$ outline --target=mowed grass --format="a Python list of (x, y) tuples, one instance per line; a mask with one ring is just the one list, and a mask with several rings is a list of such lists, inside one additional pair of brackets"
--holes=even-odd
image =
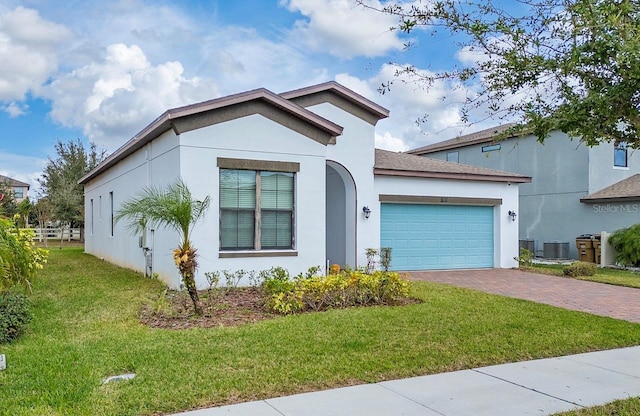
[(568, 412), (559, 413), (555, 416), (635, 416), (640, 415), (640, 397), (623, 400), (619, 400), (605, 405)]
[[(122, 415), (159, 414), (335, 387), (546, 357), (640, 344), (640, 325), (437, 284), (415, 283), (414, 295), (425, 302), (408, 306), (358, 308), (289, 316), (232, 328), (194, 329), (177, 331), (146, 328), (138, 322), (137, 314), (143, 299), (155, 297), (163, 289), (160, 283), (111, 265), (73, 248), (64, 250), (52, 249), (49, 263), (36, 281), (32, 298), (35, 317), (26, 335), (10, 345), (0, 345), (0, 352), (7, 355), (7, 369), (0, 372), (0, 415)], [(134, 380), (102, 385), (103, 378), (130, 372), (138, 374)]]
[[(598, 268), (595, 276), (584, 276), (576, 277), (577, 279), (622, 286), (636, 288), (640, 288), (640, 272), (626, 270), (606, 268)], [(563, 265), (547, 264), (536, 264), (526, 269), (529, 271), (546, 274), (550, 274), (559, 276), (563, 276)]]

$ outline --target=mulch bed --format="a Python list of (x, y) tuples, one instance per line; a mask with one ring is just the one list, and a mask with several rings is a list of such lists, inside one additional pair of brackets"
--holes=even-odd
[(156, 328), (173, 329), (228, 327), (257, 322), (277, 316), (267, 311), (264, 305), (264, 297), (262, 289), (257, 287), (243, 287), (239, 288), (218, 289), (210, 291), (203, 291), (199, 292), (203, 313), (200, 317), (193, 314), (193, 305), (189, 296), (185, 291), (169, 291), (165, 294), (159, 295), (165, 299), (159, 298), (154, 301), (143, 304), (140, 314), (140, 321), (148, 326)]
[[(154, 328), (171, 329), (176, 330), (194, 328), (229, 327), (252, 323), (281, 316), (270, 312), (266, 308), (264, 302), (265, 297), (262, 287), (238, 287), (236, 288), (222, 288), (199, 291), (200, 301), (203, 312), (201, 316), (194, 315), (192, 301), (186, 291), (170, 291), (160, 294), (158, 298), (143, 304), (140, 313), (140, 321), (144, 324)], [(396, 306), (420, 303), (419, 299), (408, 298), (399, 301)]]

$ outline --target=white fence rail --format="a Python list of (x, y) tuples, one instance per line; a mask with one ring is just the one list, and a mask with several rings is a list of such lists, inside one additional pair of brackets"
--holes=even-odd
[(80, 228), (34, 228), (34, 241), (55, 240), (76, 241), (81, 241), (81, 233)]

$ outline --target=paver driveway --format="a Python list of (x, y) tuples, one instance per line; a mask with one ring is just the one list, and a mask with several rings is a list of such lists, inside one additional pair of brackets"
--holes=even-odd
[(485, 292), (547, 304), (563, 308), (640, 323), (640, 289), (629, 288), (568, 278), (524, 272), (516, 269), (481, 269), (477, 270), (431, 271), (418, 271), (408, 272), (410, 279), (437, 282), (478, 290)]

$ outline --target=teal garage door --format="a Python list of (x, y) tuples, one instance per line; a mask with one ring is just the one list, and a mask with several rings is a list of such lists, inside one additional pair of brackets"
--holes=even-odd
[(391, 270), (423, 270), (485, 268), (494, 266), (493, 206), (432, 205), (408, 204), (381, 204), (381, 247), (391, 247)]

